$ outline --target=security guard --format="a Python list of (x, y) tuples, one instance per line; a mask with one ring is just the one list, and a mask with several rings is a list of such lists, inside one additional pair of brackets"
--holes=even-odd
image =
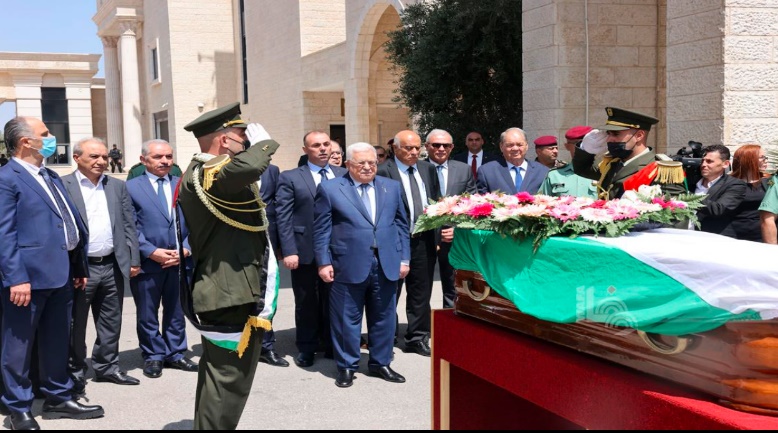
[[(578, 197), (585, 197), (596, 198), (597, 192), (596, 181), (579, 176), (574, 173), (573, 164), (565, 163), (564, 165), (550, 170), (541, 188), (540, 193), (551, 196), (557, 196), (570, 195)], [(588, 126), (575, 126), (567, 130), (565, 137), (566, 138), (565, 147), (573, 157), (576, 148), (586, 134), (593, 129)]]
[[(657, 155), (647, 144), (648, 134), (652, 125), (658, 123), (658, 119), (638, 112), (612, 107), (606, 107), (608, 118), (605, 125), (585, 136), (579, 148), (573, 155), (574, 172), (581, 176), (598, 181), (598, 198), (607, 200), (621, 197), (625, 190), (624, 182), (650, 164), (657, 160)], [(676, 195), (686, 192), (683, 182), (683, 169), (674, 165), (661, 168), (674, 172), (670, 175), (664, 174), (658, 177), (663, 181), (651, 179), (651, 183), (660, 184), (665, 194)], [(600, 164), (594, 164), (595, 156), (604, 152), (605, 154)]]
[[(256, 182), (270, 162), (271, 156), (279, 146), (258, 123), (248, 125), (240, 117), (240, 108), (237, 102), (206, 113), (183, 127), (197, 137), (202, 152), (194, 156), (181, 181), (178, 200), (190, 230), (189, 239), (195, 264), (191, 290), (182, 286), (182, 305), (187, 317), (202, 333), (203, 354), (200, 362), (195, 406), (194, 429), (236, 429), (249, 395), (260, 355), (263, 330), (270, 330), (270, 323), (258, 316), (264, 305), (264, 294), (261, 288), (260, 279), (267, 241), (267, 220)], [(239, 342), (229, 337), (239, 335)]]

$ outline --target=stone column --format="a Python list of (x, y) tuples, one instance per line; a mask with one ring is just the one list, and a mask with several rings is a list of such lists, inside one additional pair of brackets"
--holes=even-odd
[(42, 73), (24, 74), (13, 74), (12, 78), (15, 90), (16, 100), (16, 115), (34, 117), (42, 119), (41, 97)]
[(121, 89), (124, 159), (125, 163), (139, 160), (142, 142), (142, 135), (139, 81), (136, 32), (139, 27), (138, 22), (126, 21), (120, 23), (120, 31), (119, 46), (121, 57)]
[(106, 97), (106, 114), (107, 132), (106, 143), (109, 147), (115, 144), (123, 150), (122, 120), (122, 111), (120, 87), (120, 80), (117, 47), (118, 37), (101, 37), (104, 48), (104, 57)]

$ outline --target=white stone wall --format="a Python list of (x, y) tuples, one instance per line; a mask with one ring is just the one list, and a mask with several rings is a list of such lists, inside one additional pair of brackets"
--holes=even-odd
[(705, 145), (723, 142), (724, 115), (722, 101), (722, 93), (725, 83), (722, 36), (725, 22), (725, 17), (722, 0), (710, 0), (706, 1), (668, 1), (667, 8), (667, 108), (669, 153), (675, 153), (676, 149), (686, 145), (691, 140), (702, 142)]
[(345, 0), (299, 0), (300, 40), (301, 45), (300, 50), (302, 57), (337, 44), (344, 42), (346, 38), (345, 5)]
[[(345, 118), (341, 113), (341, 99), (343, 96), (342, 92), (303, 92), (305, 121), (304, 119), (304, 128), (305, 132), (316, 129), (329, 133), (329, 126), (332, 124), (344, 124)], [(301, 134), (291, 147), (297, 147), (298, 151), (302, 146), (302, 138), (304, 134)]]
[[(205, 112), (241, 100), (238, 91), (239, 75), (236, 69), (236, 44), (233, 25), (233, 0), (210, 0), (206, 1), (168, 0), (169, 47), (161, 46), (163, 57), (169, 54), (171, 92), (168, 107), (170, 134), (171, 141), (175, 142), (177, 153), (177, 161), (182, 167), (188, 164), (193, 154), (201, 151), (193, 134), (184, 130), (184, 126)], [(146, 5), (153, 2), (156, 7), (164, 7), (164, 3), (147, 0)], [(159, 95), (161, 99), (156, 99), (149, 104), (160, 104), (164, 95)], [(146, 16), (153, 13), (151, 9), (145, 9)], [(162, 76), (163, 80), (168, 79), (165, 71)], [(198, 109), (198, 103), (204, 104), (202, 109)]]
[[(100, 138), (107, 140), (107, 118), (105, 92), (105, 87), (102, 85), (98, 87), (93, 85), (91, 89), (91, 101), (92, 125), (93, 135)], [(109, 146), (113, 143), (107, 143)]]
[(771, 0), (724, 0), (726, 7), (723, 44), (724, 74), (723, 109), (723, 143), (730, 146), (735, 146), (749, 142), (773, 147), (778, 145), (778, 2)]
[[(144, 108), (144, 140), (156, 138), (156, 127), (153, 114), (167, 111), (169, 122), (169, 138), (176, 154), (176, 162), (179, 162), (178, 153), (178, 138), (182, 139), (182, 144), (191, 144), (190, 133), (179, 135), (172, 113), (176, 105), (173, 90), (173, 82), (174, 72), (179, 76), (186, 78), (180, 71), (180, 66), (173, 70), (171, 51), (171, 37), (179, 36), (169, 30), (169, 11), (166, 2), (159, 2), (152, 0), (145, 0), (144, 5), (144, 12), (143, 37), (139, 42), (139, 50), (138, 57), (141, 64), (139, 69), (140, 89)], [(153, 47), (157, 49), (158, 66), (157, 70), (158, 78), (154, 80), (152, 51)], [(188, 161), (188, 156), (182, 159), (185, 165)], [(131, 166), (138, 161), (134, 160), (128, 161)], [(183, 155), (190, 155), (193, 151), (189, 150)], [(175, 3), (171, 2), (169, 7), (176, 7)], [(187, 124), (178, 122), (180, 127)]]

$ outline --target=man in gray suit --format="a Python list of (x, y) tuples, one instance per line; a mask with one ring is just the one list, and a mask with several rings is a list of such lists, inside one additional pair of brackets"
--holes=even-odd
[[(475, 194), (477, 190), (471, 167), (462, 162), (451, 160), (450, 155), (454, 147), (452, 136), (446, 131), (439, 129), (434, 129), (427, 135), (425, 144), (430, 161), (436, 169), (440, 190), (440, 197), (459, 195), (464, 193)], [(440, 276), (443, 293), (443, 308), (453, 308), (456, 292), (454, 284), (454, 270), (449, 262), (448, 257), (454, 233), (453, 227), (443, 227), (440, 232), (440, 237), (437, 247), (437, 256)]]
[(93, 315), (97, 336), (92, 352), (92, 366), (95, 371), (96, 381), (113, 383), (121, 385), (136, 385), (140, 382), (119, 368), (119, 345), (124, 291), (129, 285), (129, 278), (140, 272), (140, 262), (138, 238), (133, 215), (132, 204), (124, 182), (104, 175), (109, 163), (108, 148), (102, 140), (93, 137), (83, 139), (76, 143), (73, 149), (73, 156), (78, 166), (76, 171), (61, 178), (68, 192), (79, 211), (85, 218), (89, 233), (88, 251), (89, 275), (85, 291), (74, 291), (73, 313), (68, 370), (74, 382), (74, 392), (81, 394), (85, 392), (87, 367), (86, 358), (86, 329), (90, 308)]

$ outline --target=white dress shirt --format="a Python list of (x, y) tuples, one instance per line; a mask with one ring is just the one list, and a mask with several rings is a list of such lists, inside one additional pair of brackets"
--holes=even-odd
[(320, 167), (313, 164), (309, 161), (307, 164), (312, 174), (312, 176), (316, 186), (318, 187), (322, 179), (321, 178), (320, 171), (323, 169), (327, 171), (327, 179), (331, 179), (335, 177), (332, 169), (329, 164), (325, 165), (324, 167)]
[(417, 164), (413, 164), (414, 172), (414, 177), (419, 187), (422, 205), (422, 209), (414, 209), (410, 184), (410, 180), (407, 172), (409, 167), (401, 162), (396, 157), (395, 159), (401, 178), (401, 179), (410, 211), (409, 217), (409, 221), (414, 221), (414, 216), (418, 213), (419, 215), (423, 214), (423, 209), (427, 206), (428, 200), (426, 193), (426, 187), (420, 175)]
[(516, 177), (516, 171), (512, 167), (518, 167), (520, 174), (521, 172), (522, 183), (526, 177), (526, 173), (528, 168), (528, 164), (525, 158), (521, 165), (516, 166), (509, 162), (507, 162), (507, 166), (511, 177), (515, 185)]
[[(170, 180), (170, 176), (169, 175), (160, 178), (164, 180), (163, 181), (163, 186), (166, 199), (167, 203), (168, 216), (170, 216), (172, 205), (172, 186)], [(148, 178), (151, 183), (152, 187), (156, 194), (158, 194), (158, 189), (159, 185), (157, 181), (160, 177), (153, 174), (146, 170), (146, 174)]]
[(77, 169), (75, 176), (78, 181), (81, 193), (84, 201), (87, 221), (89, 229), (89, 234), (88, 257), (100, 257), (108, 255), (114, 252), (113, 245), (113, 241), (112, 226), (103, 182), (105, 175), (100, 176), (96, 186)]

